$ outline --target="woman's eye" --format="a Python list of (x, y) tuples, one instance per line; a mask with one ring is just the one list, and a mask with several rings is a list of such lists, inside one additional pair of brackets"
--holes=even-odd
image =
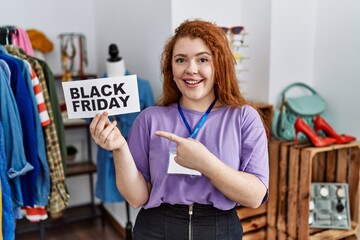
[(206, 58), (201, 58), (198, 60), (202, 63), (208, 62), (208, 59)]
[(180, 63), (186, 62), (185, 61), (185, 59), (183, 58), (177, 58), (176, 57), (175, 62)]

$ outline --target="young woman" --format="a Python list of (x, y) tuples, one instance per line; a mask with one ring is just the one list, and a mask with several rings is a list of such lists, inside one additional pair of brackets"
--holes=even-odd
[(113, 151), (117, 186), (119, 191), (134, 208), (142, 207), (137, 217), (133, 232), (134, 239), (146, 240), (151, 239), (242, 239), (242, 228), (235, 209), (239, 205), (247, 207), (256, 208), (267, 200), (268, 179), (268, 160), (267, 137), (261, 118), (256, 109), (249, 105), (240, 93), (235, 73), (235, 62), (225, 34), (222, 29), (212, 23), (200, 20), (186, 20), (177, 28), (173, 37), (166, 43), (162, 56), (163, 92), (156, 106), (148, 108), (141, 112), (133, 124), (127, 142), (116, 126), (116, 122), (110, 122), (106, 113), (98, 114), (91, 123), (90, 130), (95, 142), (104, 148)]

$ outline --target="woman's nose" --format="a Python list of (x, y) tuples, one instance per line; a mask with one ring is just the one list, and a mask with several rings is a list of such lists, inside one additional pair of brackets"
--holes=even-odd
[(186, 75), (187, 74), (191, 74), (190, 75), (198, 73), (198, 69), (196, 63), (192, 61), (190, 61), (187, 66), (185, 70)]

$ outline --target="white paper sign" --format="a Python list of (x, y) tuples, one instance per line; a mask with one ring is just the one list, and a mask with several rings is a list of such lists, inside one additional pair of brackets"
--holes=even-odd
[(80, 118), (89, 118), (93, 117), (100, 112), (108, 112), (109, 116), (114, 115), (136, 112), (140, 111), (137, 80), (136, 74), (126, 76), (107, 78), (103, 78), (87, 80), (82, 80), (63, 82), (62, 83), (67, 111), (69, 119)]
[(201, 176), (201, 173), (198, 171), (188, 168), (182, 166), (175, 161), (174, 158), (176, 155), (176, 153), (174, 152), (170, 152), (169, 157), (168, 173), (171, 174), (181, 174), (194, 175)]

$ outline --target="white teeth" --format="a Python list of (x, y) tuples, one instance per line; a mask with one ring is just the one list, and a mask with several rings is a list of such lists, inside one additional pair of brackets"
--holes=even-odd
[(190, 85), (194, 85), (200, 82), (201, 81), (188, 80), (186, 81), (185, 82)]

